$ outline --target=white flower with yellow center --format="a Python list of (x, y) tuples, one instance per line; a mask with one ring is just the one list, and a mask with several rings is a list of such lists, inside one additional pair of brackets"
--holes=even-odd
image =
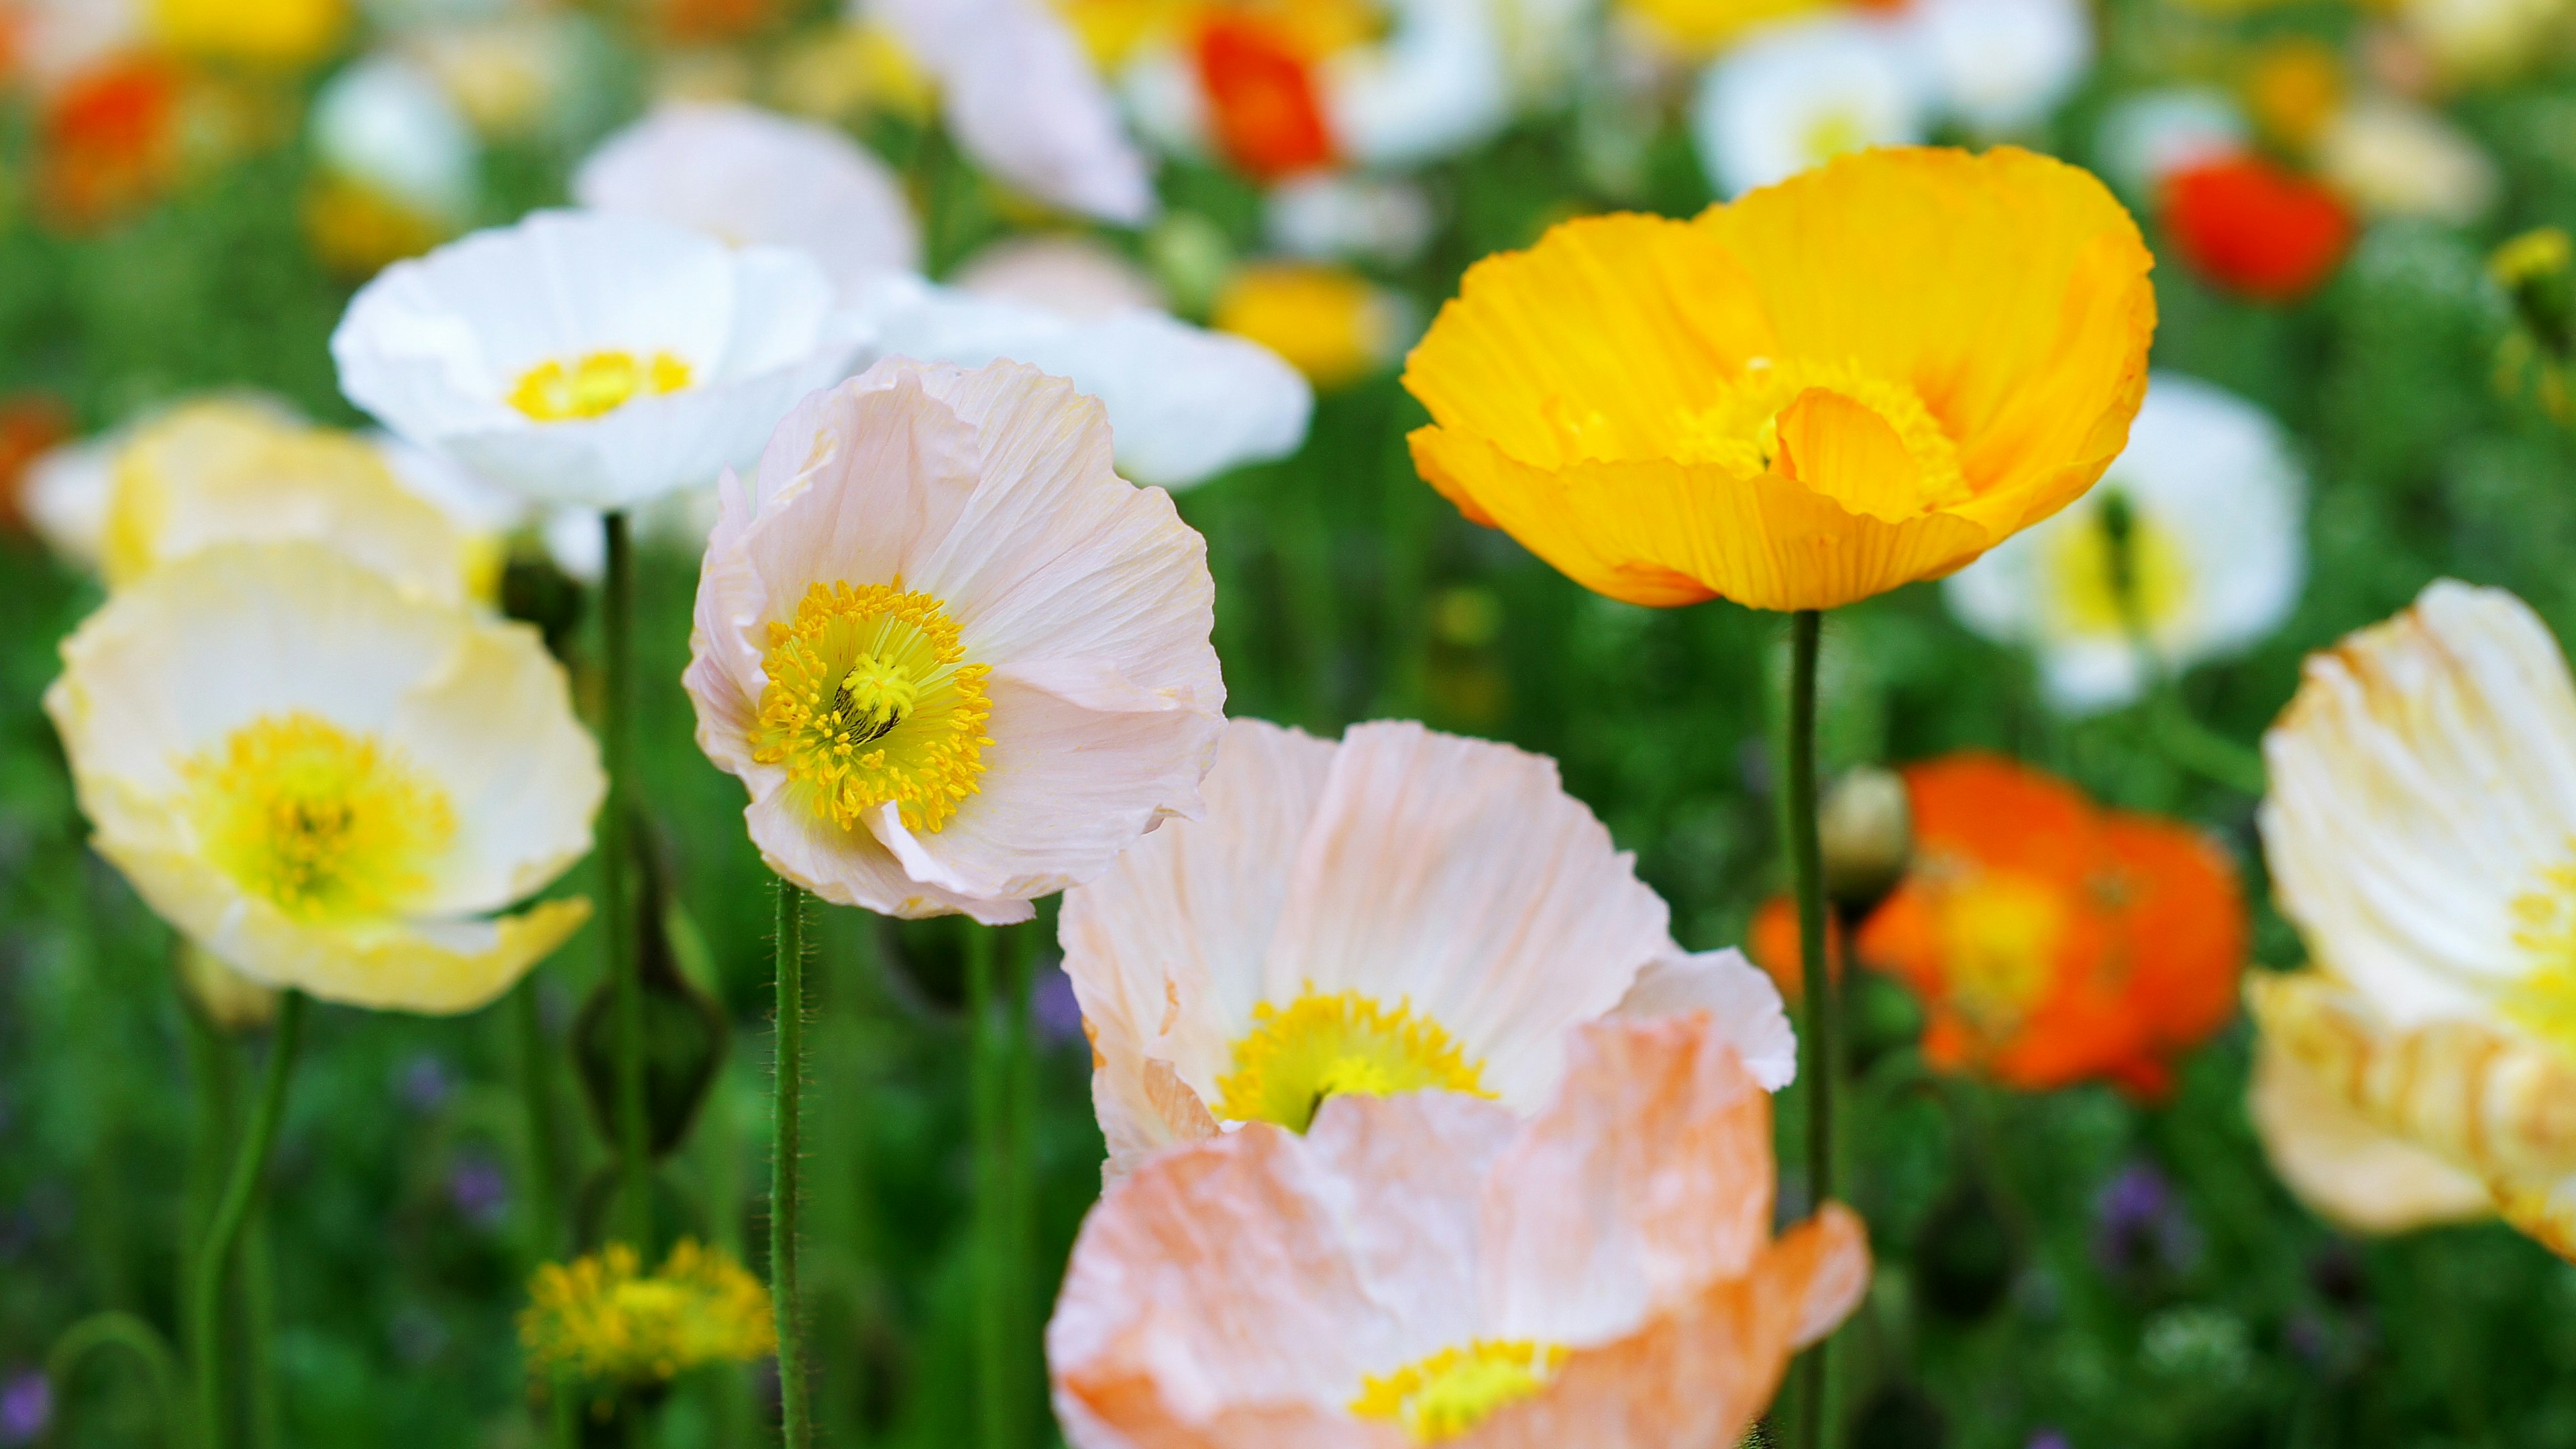
[(1926, 89), (1902, 33), (1886, 22), (1842, 12), (1767, 27), (1713, 62), (1702, 77), (1691, 109), (1690, 129), (1704, 167), (1721, 194), (1731, 197), (1775, 183), (1840, 155), (1870, 147), (1910, 144), (1923, 140), (1928, 122)]
[(705, 235), (634, 216), (544, 211), (506, 228), (480, 232), (383, 272), (356, 295), (331, 341), (344, 393), (395, 432), (542, 502), (620, 509), (714, 477), (751, 457), (798, 398), (845, 375), (866, 341), (860, 324), (835, 306), (831, 285), (812, 258), (780, 247), (733, 248)]
[[(2123, 452), (2094, 489), (2054, 517), (2009, 539), (1945, 583), (1945, 597), (1960, 620), (1986, 637), (2035, 648), (2050, 701), (2065, 711), (2085, 714), (2136, 699), (2148, 676), (2135, 641), (2141, 630), (2162, 669), (2174, 670), (2254, 644), (2280, 627), (2296, 603), (2305, 578), (2304, 477), (2282, 428), (2263, 410), (2223, 389), (2179, 374), (2156, 373)], [(2129, 574), (2124, 592), (2117, 570), (2124, 559)]]
[(1229, 721), (1200, 820), (1169, 824), (1125, 854), (1107, 875), (1067, 893), (1060, 926), (1066, 961), (1094, 1048), (1094, 1094), (1116, 1176), (1153, 1149), (1214, 1134), (1227, 1122), (1270, 1121), (1302, 1132), (1328, 1098), (1440, 1089), (1496, 1099), (1525, 1114), (1555, 1089), (1570, 1028), (1613, 1013), (1660, 1015), (1706, 1009), (1766, 1089), (1782, 1086), (1796, 1070), (1795, 1040), (1770, 980), (1733, 950), (1689, 955), (1670, 940), (1668, 910), (1589, 811), (1561, 789), (1553, 762), (1509, 747), (1390, 722), (1354, 726), (1338, 744), (1251, 720)]
[(548, 901), (515, 915), (492, 915), (550, 882), (587, 852), (605, 784), (594, 745), (572, 714), (565, 677), (531, 629), (429, 602), (352, 561), (312, 544), (230, 544), (160, 568), (115, 595), (63, 644), (64, 672), (45, 695), (99, 849), (181, 933), (249, 979), (357, 1006), (439, 1013), (468, 1011), (496, 997), (588, 917), (584, 900)]
[[(2248, 997), (2269, 1049), (2379, 1131), (2485, 1184), (2500, 1212), (2563, 1255), (2576, 1257), (2576, 970), (2576, 685), (2548, 628), (2512, 595), (2443, 580), (2429, 587), (2411, 609), (2310, 659), (2299, 693), (2264, 741), (2271, 791), (2260, 814), (2265, 850), (2281, 908), (2303, 934), (2317, 970), (2254, 978)], [(2447, 1183), (2430, 1178), (2413, 1186), (2438, 1207)]]
[(1094, 876), (1167, 815), (1193, 813), (1221, 724), (1223, 688), (1210, 639), (1213, 598), (1203, 539), (1180, 522), (1167, 496), (1117, 477), (1100, 406), (1063, 382), (1010, 362), (973, 370), (890, 358), (846, 385), (809, 397), (779, 428), (754, 478), (728, 481), (701, 575), (687, 686), (696, 706), (700, 747), (749, 788), (748, 829), (773, 871), (829, 900), (907, 916), (963, 912), (989, 924), (1029, 919), (1032, 899)]

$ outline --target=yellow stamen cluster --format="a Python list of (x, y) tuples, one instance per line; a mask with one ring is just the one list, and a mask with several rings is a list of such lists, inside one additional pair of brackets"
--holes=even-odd
[(357, 919), (394, 914), (427, 883), (429, 866), (454, 838), (455, 824), (446, 796), (395, 749), (301, 712), (260, 719), (234, 733), (220, 749), (181, 765), (191, 790), (190, 813), (209, 857), (244, 889), (303, 919)]
[(1719, 463), (1749, 474), (1770, 470), (1780, 452), (1779, 417), (1811, 388), (1831, 392), (1859, 403), (1878, 415), (1896, 433), (1917, 468), (1916, 488), (1923, 508), (1944, 507), (1967, 501), (1972, 495), (1961, 467), (1957, 446), (1912, 386), (1870, 374), (1855, 361), (1821, 362), (1800, 358), (1777, 359), (1755, 358), (1739, 377), (1724, 385), (1719, 401), (1682, 419), (1678, 454), (1686, 461)]
[(1525, 1341), (1477, 1341), (1462, 1347), (1447, 1348), (1385, 1376), (1370, 1376), (1349, 1409), (1356, 1416), (1399, 1422), (1418, 1443), (1434, 1443), (1461, 1435), (1497, 1410), (1541, 1391), (1568, 1357), (1567, 1348)]
[(560, 360), (544, 361), (523, 374), (508, 397), (508, 403), (533, 420), (544, 422), (597, 418), (619, 409), (637, 397), (669, 394), (689, 387), (693, 373), (687, 362), (667, 351), (657, 351), (645, 360), (621, 349), (589, 353), (568, 366)]
[(989, 701), (982, 687), (990, 666), (965, 662), (958, 627), (935, 597), (889, 585), (858, 586), (813, 584), (791, 622), (772, 622), (763, 667), (768, 680), (750, 741), (756, 762), (784, 766), (796, 797), (817, 815), (850, 830), (867, 810), (894, 801), (906, 828), (936, 832), (979, 787)]
[(1467, 1062), (1459, 1046), (1436, 1021), (1414, 1015), (1407, 1002), (1389, 1010), (1355, 991), (1323, 996), (1310, 989), (1282, 1011), (1265, 1002), (1254, 1007), (1255, 1030), (1234, 1045), (1234, 1072), (1219, 1082), (1218, 1116), (1239, 1121), (1264, 1120), (1304, 1132), (1325, 1099), (1342, 1094), (1380, 1096), (1437, 1088), (1490, 1098), (1481, 1083), (1481, 1063)]
[(2068, 906), (2060, 894), (2045, 883), (2007, 871), (1980, 871), (1939, 896), (1939, 923), (1950, 1003), (1960, 1014), (1988, 1037), (2009, 1037), (2049, 985), (2056, 955), (2069, 929)]
[(2500, 1007), (2507, 1020), (2576, 1057), (2576, 862), (2548, 869), (2537, 887), (2518, 897), (2511, 906), (2516, 923), (2514, 942), (2532, 956), (2532, 968), (2508, 988)]
[(541, 1265), (530, 1284), (531, 1304), (520, 1314), (519, 1331), (531, 1376), (541, 1382), (567, 1376), (595, 1384), (642, 1384), (668, 1380), (689, 1369), (711, 1362), (754, 1360), (776, 1349), (775, 1326), (769, 1294), (729, 1254), (685, 1239), (676, 1245), (658, 1272), (644, 1277), (633, 1249), (622, 1242), (570, 1263)]

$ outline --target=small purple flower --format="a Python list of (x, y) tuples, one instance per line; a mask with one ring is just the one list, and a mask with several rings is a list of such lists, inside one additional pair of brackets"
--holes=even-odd
[(1067, 1045), (1084, 1039), (1083, 1018), (1073, 986), (1059, 959), (1040, 963), (1031, 991), (1031, 1016), (1039, 1040), (1052, 1045)]
[(455, 1089), (453, 1078), (442, 1059), (431, 1053), (423, 1052), (410, 1057), (398, 1071), (395, 1083), (396, 1092), (403, 1104), (415, 1113), (426, 1116), (434, 1113), (445, 1104)]
[(50, 1424), (53, 1406), (50, 1384), (44, 1374), (34, 1369), (24, 1369), (11, 1374), (0, 1387), (0, 1445), (24, 1445), (33, 1443), (43, 1435)]
[(507, 1179), (499, 1164), (488, 1157), (473, 1153), (461, 1153), (451, 1168), (447, 1185), (451, 1205), (469, 1222), (486, 1231), (498, 1229), (509, 1209), (509, 1187)]
[(2071, 1443), (2065, 1434), (2053, 1428), (2043, 1428), (2034, 1432), (2027, 1442), (2026, 1449), (2071, 1449)]
[(2095, 1258), (2110, 1273), (2132, 1273), (2155, 1269), (2177, 1271), (2187, 1267), (2198, 1255), (2199, 1237), (2169, 1180), (2152, 1164), (2135, 1161), (2116, 1174), (2097, 1199), (2094, 1245)]

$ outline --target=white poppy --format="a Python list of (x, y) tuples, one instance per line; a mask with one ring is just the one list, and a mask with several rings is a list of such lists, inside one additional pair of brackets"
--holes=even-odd
[(314, 158), (326, 170), (443, 229), (459, 228), (470, 219), (477, 195), (478, 144), (466, 119), (434, 78), (418, 65), (390, 54), (366, 58), (336, 73), (315, 97), (309, 123)]
[(22, 506), (39, 539), (58, 557), (94, 574), (103, 570), (108, 511), (113, 490), (115, 459), (124, 439), (113, 433), (56, 446), (30, 462), (21, 487)]
[(1989, 638), (2035, 648), (2051, 702), (2077, 714), (2108, 708), (2138, 697), (2146, 678), (2114, 588), (2104, 509), (2115, 496), (2127, 506), (2136, 607), (2162, 668), (2173, 670), (2253, 644), (2278, 628), (2295, 605), (2305, 578), (2304, 479), (2282, 427), (2261, 409), (2216, 386), (2177, 374), (2156, 373), (2130, 432), (2128, 446), (2091, 491), (2057, 515), (2010, 538), (1944, 584), (1945, 598), (1962, 622)]
[(1553, 762), (1500, 744), (1435, 733), (1409, 722), (1355, 725), (1338, 744), (1253, 720), (1229, 721), (1199, 820), (1171, 822), (1125, 853), (1105, 876), (1067, 892), (1059, 934), (1094, 1047), (1094, 1095), (1117, 1176), (1153, 1149), (1213, 1135), (1227, 1122), (1267, 1120), (1301, 1131), (1326, 1097), (1443, 1088), (1492, 1097), (1527, 1114), (1557, 1086), (1571, 1028), (1611, 1014), (1666, 1015), (1705, 1009), (1763, 1087), (1777, 1089), (1795, 1074), (1796, 1042), (1771, 981), (1734, 950), (1689, 955), (1670, 940), (1668, 910), (1589, 810), (1563, 791)]
[(836, 308), (830, 283), (812, 258), (782, 247), (731, 248), (703, 235), (642, 218), (544, 211), (508, 228), (480, 232), (383, 272), (356, 295), (331, 341), (344, 393), (396, 433), (541, 501), (621, 509), (684, 486), (712, 481), (724, 468), (748, 461), (798, 398), (847, 374), (867, 340), (860, 323)]
[(1072, 27), (1043, 0), (868, 0), (865, 11), (899, 38), (939, 83), (944, 117), (962, 148), (986, 170), (1044, 201), (1105, 221), (1134, 226), (1152, 218), (1158, 207), (1143, 156), (1128, 137), (1106, 86), (1093, 69)]
[(501, 993), (587, 919), (586, 901), (553, 900), (512, 915), (494, 915), (546, 885), (588, 852), (605, 785), (595, 745), (573, 715), (566, 678), (531, 628), (434, 603), (315, 543), (215, 547), (158, 570), (116, 594), (63, 644), (64, 673), (45, 694), (98, 848), (181, 933), (249, 979), (355, 1005), (436, 1013), (469, 1011)]
[(572, 197), (584, 208), (650, 217), (733, 241), (795, 247), (814, 257), (845, 297), (882, 272), (920, 269), (920, 230), (898, 176), (874, 154), (839, 130), (735, 103), (677, 103), (662, 107), (610, 138), (584, 160), (571, 180)]
[(1400, 180), (1370, 178), (1341, 172), (1322, 172), (1290, 179), (1271, 189), (1264, 201), (1264, 230), (1274, 248), (1288, 256), (1313, 259), (1361, 258), (1399, 265), (1416, 258), (1431, 239), (1434, 223), (1430, 202), (1419, 186)]
[(1898, 32), (1885, 22), (1835, 13), (1765, 29), (1720, 57), (1704, 72), (1691, 107), (1690, 128), (1703, 165), (1720, 192), (1730, 197), (1780, 181), (1841, 154), (1875, 146), (1909, 144), (1923, 140), (1927, 121), (1924, 89)]
[(2502, 189), (2497, 166), (2470, 136), (2432, 109), (2386, 96), (2373, 96), (2344, 107), (2326, 125), (2316, 140), (2316, 167), (2319, 175), (2369, 212), (2383, 215), (2420, 216), (2454, 225), (2473, 224), (2492, 208)]
[(1069, 318), (1098, 318), (1137, 308), (1164, 310), (1164, 295), (1151, 274), (1098, 240), (1072, 235), (1034, 235), (1005, 238), (987, 246), (956, 266), (949, 281), (957, 289), (986, 299), (1015, 301)]
[(2021, 130), (2044, 120), (2081, 80), (2094, 54), (2094, 38), (2090, 7), (2084, 0), (1914, 0), (1903, 19), (1943, 106), (1980, 133), (1997, 134)]

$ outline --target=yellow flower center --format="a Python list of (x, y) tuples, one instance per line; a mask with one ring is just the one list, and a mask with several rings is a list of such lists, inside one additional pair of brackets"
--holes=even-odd
[(631, 1246), (612, 1242), (602, 1254), (540, 1267), (530, 1285), (530, 1306), (521, 1314), (520, 1331), (532, 1374), (541, 1378), (565, 1371), (596, 1383), (643, 1383), (665, 1380), (705, 1362), (753, 1360), (775, 1348), (774, 1320), (767, 1292), (727, 1254), (684, 1238), (657, 1272), (646, 1277)]
[(590, 353), (567, 365), (562, 360), (548, 360), (523, 373), (508, 398), (509, 403), (531, 419), (546, 422), (596, 418), (611, 413), (639, 396), (656, 396), (681, 391), (691, 385), (693, 372), (687, 362), (667, 351), (657, 351), (647, 360), (620, 349)]
[(2532, 968), (2506, 989), (2500, 1009), (2507, 1020), (2576, 1057), (2576, 862), (2546, 870), (2538, 886), (2515, 899), (2512, 909), (2516, 922), (2515, 943), (2531, 955)]
[(907, 828), (936, 832), (978, 787), (989, 702), (982, 686), (990, 666), (965, 662), (958, 629), (936, 597), (891, 586), (836, 584), (811, 586), (792, 623), (771, 623), (763, 668), (768, 680), (750, 741), (756, 762), (784, 766), (793, 792), (811, 812), (849, 830), (863, 813), (891, 800)]
[[(2108, 526), (2088, 525), (2057, 530), (2045, 563), (2046, 591), (2060, 625), (2076, 636), (2126, 638), (2130, 630), (2114, 568), (2116, 551), (2121, 547)], [(2151, 637), (2180, 613), (2190, 593), (2191, 573), (2176, 537), (2141, 510), (2129, 508), (2125, 546), (2130, 588), (2139, 624)]]
[(1357, 992), (1321, 996), (1309, 989), (1283, 1011), (1263, 1002), (1254, 1009), (1255, 1030), (1234, 1045), (1234, 1072), (1219, 1082), (1218, 1116), (1236, 1121), (1267, 1120), (1303, 1133), (1326, 1098), (1344, 1094), (1383, 1096), (1425, 1089), (1442, 1089), (1490, 1097), (1481, 1084), (1481, 1063), (1466, 1061), (1458, 1044), (1433, 1020), (1416, 1016), (1404, 1002), (1391, 1011)]
[(1949, 1005), (1982, 1033), (1995, 1038), (2009, 1035), (2048, 984), (2053, 960), (2069, 924), (2067, 902), (2045, 883), (2009, 872), (1980, 870), (1940, 896), (1938, 924)]
[(1431, 1443), (1459, 1436), (1505, 1405), (1533, 1396), (1543, 1389), (1569, 1355), (1565, 1347), (1531, 1342), (1478, 1340), (1463, 1347), (1450, 1347), (1387, 1375), (1368, 1377), (1349, 1410), (1355, 1415), (1400, 1423), (1418, 1443)]
[(1795, 358), (1752, 360), (1738, 379), (1720, 384), (1718, 401), (1681, 419), (1676, 455), (1684, 462), (1721, 464), (1747, 475), (1771, 470), (1781, 451), (1778, 419), (1805, 393), (1815, 388), (1838, 394), (1875, 412), (1897, 435), (1917, 468), (1917, 503), (1925, 509), (1956, 505), (1973, 497), (1960, 465), (1957, 446), (1911, 385), (1871, 375), (1856, 362), (1823, 362)]
[(247, 891), (302, 919), (345, 919), (390, 915), (427, 884), (429, 866), (454, 838), (455, 824), (445, 795), (395, 750), (306, 713), (263, 718), (235, 732), (221, 749), (182, 764), (192, 791), (191, 812), (208, 858)]
[(1846, 107), (1825, 110), (1809, 119), (1801, 134), (1800, 153), (1806, 164), (1813, 166), (1865, 147), (1868, 139), (1861, 117), (1855, 109)]

